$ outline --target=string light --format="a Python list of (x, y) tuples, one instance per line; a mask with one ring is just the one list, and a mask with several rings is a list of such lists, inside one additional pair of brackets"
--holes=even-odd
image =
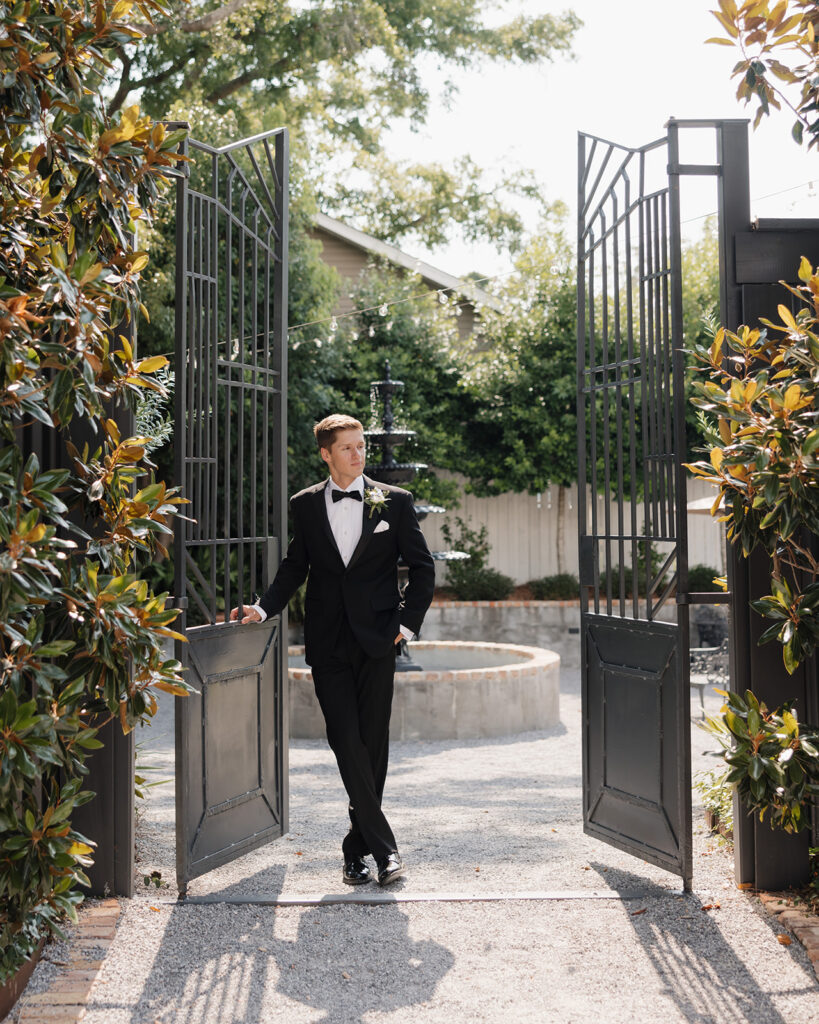
[[(809, 194), (813, 191), (815, 180), (810, 180), (794, 186), (761, 196), (751, 198), (752, 203), (759, 202), (785, 194), (789, 192), (796, 191), (807, 187)], [(696, 216), (680, 222), (685, 224), (717, 215), (718, 211), (713, 211), (709, 213)]]
[[(380, 303), (379, 305), (355, 309), (348, 312), (334, 314), (333, 316), (289, 326), (288, 333), (307, 327), (328, 324), (333, 333), (337, 330), (338, 320), (361, 315), (365, 313), (377, 311), (380, 316), (386, 316), (389, 309), (400, 304), (427, 298), (437, 293), (439, 303), (445, 305), (448, 300), (448, 289), (425, 289), (425, 291)], [(752, 198), (750, 202), (758, 202), (804, 188), (813, 189), (816, 183), (813, 179), (794, 186), (761, 196)], [(479, 278), (470, 278), (464, 285), (481, 285), (489, 282), (501, 280), (518, 272), (517, 267), (506, 272)], [(687, 219), (680, 223), (689, 223), (716, 215), (716, 211)], [(563, 271), (559, 265), (551, 265), (547, 268), (552, 275), (558, 275)], [(375, 337), (375, 328), (370, 326), (368, 333), (369, 337)], [(238, 358), (238, 340), (234, 344), (234, 355)], [(173, 358), (174, 352), (162, 353), (168, 358)], [(456, 306), (456, 316), (463, 311)], [(530, 269), (545, 269), (542, 265)]]

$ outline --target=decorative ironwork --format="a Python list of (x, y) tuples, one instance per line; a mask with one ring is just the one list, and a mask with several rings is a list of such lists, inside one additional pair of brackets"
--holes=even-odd
[(175, 476), (189, 500), (191, 521), (179, 521), (175, 538), (175, 599), (185, 611), (186, 643), (177, 648), (200, 695), (179, 701), (177, 719), (177, 861), (180, 890), (184, 892), (188, 880), (283, 833), (287, 826), (287, 703), (283, 622), (280, 617), (256, 626), (231, 626), (225, 623), (231, 607), (248, 602), (271, 581), (286, 532), (286, 400), (288, 140), (286, 130), (278, 129), (218, 149), (191, 139), (183, 152), (191, 158), (177, 184)]

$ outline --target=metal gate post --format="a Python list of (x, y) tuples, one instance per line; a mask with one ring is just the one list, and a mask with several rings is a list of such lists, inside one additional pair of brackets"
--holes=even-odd
[[(737, 330), (742, 316), (741, 288), (737, 282), (733, 243), (737, 232), (748, 230), (751, 221), (750, 201), (748, 129), (747, 122), (742, 124), (726, 123), (717, 129), (717, 158), (722, 170), (718, 180), (718, 235), (720, 279), (720, 323), (730, 330)], [(731, 596), (729, 642), (729, 670), (732, 689), (737, 690), (741, 680), (750, 680), (750, 651), (747, 613), (749, 598), (747, 567), (740, 551), (733, 544), (726, 542), (727, 586)], [(753, 821), (743, 810), (735, 792), (733, 809), (734, 835), (735, 881), (739, 884), (753, 883), (754, 841)]]
[[(174, 481), (178, 486), (185, 481), (187, 381), (186, 364), (187, 314), (186, 287), (187, 266), (188, 188), (189, 164), (183, 161), (179, 165), (176, 192), (175, 330), (174, 447)], [(185, 636), (187, 599), (186, 594), (185, 532), (187, 524), (184, 519), (176, 518), (174, 524), (174, 579), (175, 606), (181, 611), (174, 623), (174, 630)], [(185, 803), (186, 779), (178, 770), (175, 774), (175, 811), (177, 832), (181, 827), (181, 816)], [(188, 739), (182, 725), (177, 696), (174, 700), (175, 749), (187, 751)], [(188, 644), (177, 639), (174, 643), (176, 658), (186, 670), (189, 666)], [(187, 137), (181, 142), (179, 152), (184, 157), (188, 156), (189, 149)], [(177, 878), (184, 878), (184, 866), (179, 863), (179, 850), (177, 846)], [(186, 889), (180, 885), (180, 896), (185, 896)]]

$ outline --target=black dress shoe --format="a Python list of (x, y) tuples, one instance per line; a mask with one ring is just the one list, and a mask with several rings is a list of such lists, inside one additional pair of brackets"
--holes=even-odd
[(379, 885), (384, 886), (389, 885), (404, 874), (405, 868), (402, 860), (398, 853), (394, 852), (383, 858), (377, 858), (376, 863), (378, 870), (378, 881)]
[(359, 857), (354, 857), (345, 861), (343, 869), (342, 879), (345, 884), (352, 885), (360, 885), (368, 883), (371, 879), (371, 873), (363, 858)]

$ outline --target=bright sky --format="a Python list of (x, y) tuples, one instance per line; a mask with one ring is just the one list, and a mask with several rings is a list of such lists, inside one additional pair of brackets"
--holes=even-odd
[[(559, 60), (541, 68), (514, 68), (489, 64), (478, 70), (450, 75), (461, 90), (449, 110), (438, 105), (419, 134), (402, 127), (394, 131), (390, 149), (394, 156), (445, 163), (467, 153), (489, 169), (526, 168), (534, 170), (548, 199), (562, 199), (570, 205), (569, 232), (574, 233), (578, 130), (637, 147), (664, 134), (667, 117), (709, 119), (754, 116), (735, 99), (736, 83), (730, 76), (739, 51), (703, 42), (721, 32), (709, 9), (717, 6), (715, 0), (514, 0), (499, 6), (498, 20), (520, 11), (530, 14), (561, 11), (569, 5), (585, 23), (575, 40), (576, 61)], [(793, 117), (786, 109), (764, 120), (756, 132), (750, 131), (752, 214), (763, 217), (819, 217), (819, 154), (797, 146), (789, 136)], [(492, 275), (508, 272), (510, 259), (487, 246), (472, 246), (457, 242), (431, 253), (407, 243), (407, 250), (456, 275), (476, 270)], [(697, 234), (700, 217), (716, 210), (714, 179), (690, 179), (682, 191), (682, 214), (687, 234)], [(691, 133), (681, 151), (684, 162), (714, 163), (713, 133)], [(448, 77), (431, 65), (426, 79), (434, 86)], [(534, 231), (538, 224), (529, 222), (526, 229)]]

